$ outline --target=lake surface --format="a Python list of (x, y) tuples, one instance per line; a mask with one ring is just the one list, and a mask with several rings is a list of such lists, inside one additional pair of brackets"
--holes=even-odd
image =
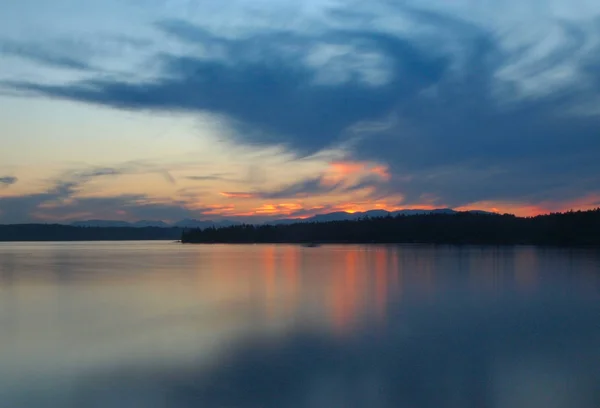
[(100, 243), (0, 243), (0, 408), (75, 407), (343, 408), (350, 407), (596, 408), (600, 406), (600, 250), (519, 247), (383, 246), (324, 246), (312, 249), (293, 245), (184, 245), (167, 242), (108, 242)]

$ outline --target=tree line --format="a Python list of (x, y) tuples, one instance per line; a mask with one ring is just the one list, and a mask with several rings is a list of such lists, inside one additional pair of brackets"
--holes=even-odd
[(134, 240), (179, 240), (183, 229), (177, 228), (170, 228), (148, 227), (143, 228), (125, 227), (81, 227), (64, 225), (44, 224), (17, 224), (13, 225), (0, 225), (0, 241), (111, 241)]
[(519, 217), (508, 214), (501, 215), (464, 212), (448, 214), (403, 215), (343, 221), (297, 223), (285, 225), (256, 225), (246, 224), (227, 227), (183, 230), (181, 240), (185, 243), (419, 243), (442, 244), (481, 244), (504, 245), (520, 244), (574, 246), (600, 245), (600, 208), (588, 211), (574, 211), (529, 217)]

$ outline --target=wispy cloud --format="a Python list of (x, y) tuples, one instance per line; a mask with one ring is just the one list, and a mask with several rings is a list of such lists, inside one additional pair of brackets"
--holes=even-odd
[(143, 195), (126, 194), (113, 196), (97, 197), (78, 196), (78, 190), (80, 185), (76, 183), (62, 182), (51, 187), (48, 191), (43, 193), (4, 197), (0, 197), (0, 223), (58, 222), (91, 218), (117, 219), (133, 221), (145, 219), (169, 221), (176, 221), (186, 218), (201, 218), (207, 215), (214, 214), (214, 208), (208, 207), (199, 207), (185, 201), (170, 200), (166, 201)]
[(283, 186), (279, 188), (270, 190), (257, 192), (255, 195), (261, 198), (266, 199), (302, 198), (318, 196), (333, 192), (339, 188), (341, 183), (327, 184), (322, 176), (317, 177), (303, 180)]
[(83, 51), (88, 51), (79, 49), (79, 53), (72, 47), (67, 48), (65, 43), (60, 46), (53, 47), (42, 43), (20, 43), (15, 41), (3, 40), (0, 43), (0, 55), (18, 57), (30, 60), (41, 64), (66, 69), (83, 70), (85, 71), (94, 69), (87, 61), (90, 55), (77, 55)]
[(229, 180), (229, 177), (233, 175), (230, 173), (214, 173), (212, 174), (205, 175), (199, 176), (187, 176), (186, 179), (194, 181), (214, 181)]
[(254, 193), (246, 192), (222, 192), (219, 194), (227, 198), (232, 198), (243, 199), (254, 198), (256, 197)]
[[(134, 174), (154, 173), (163, 177), (170, 183), (177, 182), (167, 169), (151, 163), (129, 162), (113, 167), (86, 167), (64, 171), (60, 174), (47, 180), (48, 188), (43, 192), (16, 196), (0, 197), (0, 223), (43, 222), (58, 221), (84, 217), (98, 218), (104, 216), (113, 219), (126, 219), (130, 220), (147, 219), (178, 220), (182, 218), (201, 217), (204, 209), (185, 201), (169, 200), (165, 202), (144, 194), (124, 194), (109, 196), (81, 196), (87, 184), (94, 179)], [(1, 177), (0, 186), (14, 183), (18, 180), (13, 177)]]
[(0, 185), (8, 186), (17, 183), (18, 179), (16, 177), (12, 176), (2, 176), (4, 177), (0, 177)]

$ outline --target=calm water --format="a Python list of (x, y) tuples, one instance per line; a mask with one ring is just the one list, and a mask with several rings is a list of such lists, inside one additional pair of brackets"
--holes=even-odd
[(408, 246), (325, 246), (311, 249), (291, 245), (189, 246), (165, 242), (133, 242), (121, 243), (0, 243), (0, 407), (128, 407), (305, 408), (387, 407), (526, 408), (543, 407), (596, 408), (600, 406), (600, 250)]

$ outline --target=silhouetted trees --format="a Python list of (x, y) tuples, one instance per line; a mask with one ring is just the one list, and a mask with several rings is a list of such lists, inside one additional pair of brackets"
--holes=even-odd
[(395, 217), (368, 218), (349, 221), (337, 221), (321, 223), (298, 223), (286, 225), (243, 225), (220, 228), (211, 228), (187, 230), (182, 233), (182, 242), (187, 243), (385, 243), (479, 244), (525, 244), (548, 245), (600, 245), (600, 209), (595, 210), (560, 213), (525, 218), (507, 214), (502, 215), (462, 212), (455, 214), (400, 215)]
[(109, 241), (113, 240), (117, 241), (122, 240), (178, 240), (182, 233), (182, 229), (178, 228), (169, 228), (147, 227), (143, 228), (125, 227), (79, 227), (63, 225), (33, 224), (23, 224), (19, 225), (0, 225), (0, 241)]
[(405, 215), (317, 223), (299, 223), (284, 225), (240, 225), (227, 227), (184, 230), (180, 228), (84, 227), (40, 224), (0, 225), (0, 241), (80, 241), (125, 240), (175, 240), (180, 238), (187, 243), (405, 243), (464, 244), (524, 244), (573, 246), (600, 245), (600, 209), (588, 211), (574, 211), (524, 218), (506, 214), (500, 215), (474, 213)]

